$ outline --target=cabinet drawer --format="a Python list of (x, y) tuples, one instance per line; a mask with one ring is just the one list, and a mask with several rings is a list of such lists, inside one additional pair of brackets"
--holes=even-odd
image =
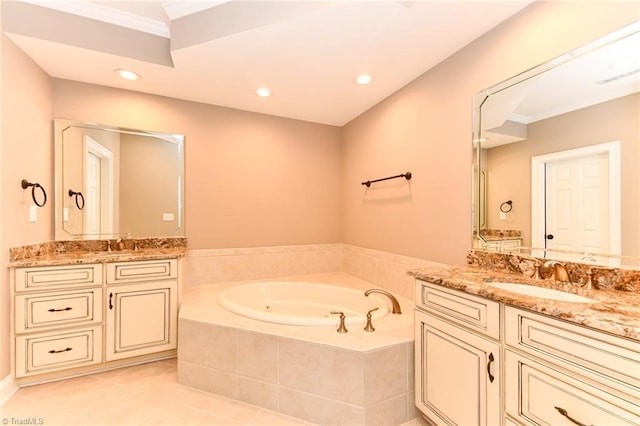
[(416, 307), (439, 315), (457, 324), (462, 325), (498, 340), (500, 336), (499, 315), (499, 303), (491, 300), (454, 290), (435, 284), (416, 279)]
[(92, 264), (90, 265), (56, 266), (47, 267), (19, 268), (15, 269), (15, 291), (18, 292), (34, 290), (44, 290), (59, 289), (84, 286), (97, 286), (102, 284), (102, 264)]
[(92, 364), (100, 363), (102, 358), (101, 353), (102, 328), (99, 326), (80, 330), (58, 333), (50, 333), (16, 337), (16, 377), (20, 377)]
[(164, 279), (176, 279), (178, 274), (177, 267), (177, 259), (164, 259), (162, 260), (130, 262), (126, 262), (107, 264), (107, 284), (112, 284), (127, 283), (135, 281), (140, 281)]
[(554, 363), (561, 361), (565, 367), (582, 373), (594, 372), (614, 378), (627, 391), (640, 397), (640, 343), (567, 323), (513, 307), (507, 306), (505, 310), (505, 340), (506, 344)]
[(90, 323), (102, 323), (102, 288), (79, 290), (45, 295), (41, 294), (23, 294), (15, 296), (15, 327), (16, 333), (20, 333), (51, 328), (57, 328), (75, 324)]
[[(608, 391), (602, 386), (595, 386), (577, 376), (566, 374), (556, 368), (549, 367), (507, 350), (505, 354), (505, 412), (526, 425), (576, 426), (574, 424), (595, 425), (640, 425), (637, 405)], [(574, 423), (568, 417), (576, 421)]]

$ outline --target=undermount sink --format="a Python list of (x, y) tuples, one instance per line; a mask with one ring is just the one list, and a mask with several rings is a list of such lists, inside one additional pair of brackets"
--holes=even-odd
[(528, 296), (560, 301), (584, 303), (591, 303), (596, 302), (596, 300), (563, 291), (523, 284), (504, 282), (490, 282), (486, 284), (488, 285), (503, 290)]

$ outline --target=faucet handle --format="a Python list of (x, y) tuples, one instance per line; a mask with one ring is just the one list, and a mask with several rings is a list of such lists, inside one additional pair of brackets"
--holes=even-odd
[(372, 332), (376, 330), (375, 329), (372, 324), (372, 312), (375, 311), (379, 309), (380, 308), (376, 307), (375, 308), (368, 311), (366, 315), (367, 319), (367, 322), (365, 327), (364, 330), (368, 332)]
[(346, 329), (345, 322), (345, 315), (343, 312), (337, 311), (332, 311), (331, 314), (340, 315), (340, 324), (337, 330), (338, 333), (346, 333), (349, 331)]

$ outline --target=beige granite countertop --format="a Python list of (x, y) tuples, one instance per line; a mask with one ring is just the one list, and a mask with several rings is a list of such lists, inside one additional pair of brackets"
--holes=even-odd
[(107, 263), (127, 261), (135, 261), (165, 259), (186, 256), (186, 248), (154, 248), (149, 249), (95, 252), (79, 252), (50, 254), (50, 255), (10, 262), (7, 266), (11, 268), (22, 267), (31, 267), (80, 264), (97, 263)]
[(185, 237), (153, 237), (138, 239), (124, 239), (52, 241), (16, 247), (9, 249), (8, 268), (66, 265), (97, 263), (109, 263), (113, 262), (164, 259), (185, 256), (187, 249), (187, 242)]
[[(596, 289), (588, 290), (572, 285), (557, 284), (552, 279), (536, 280), (520, 275), (487, 269), (472, 265), (466, 266), (440, 266), (417, 269), (409, 272), (414, 277), (453, 289), (480, 296), (513, 306), (529, 310), (620, 336), (640, 341), (640, 294), (626, 291)], [(592, 303), (565, 302), (522, 295), (488, 286), (488, 282), (509, 282), (533, 285), (561, 290), (580, 295), (596, 300)]]

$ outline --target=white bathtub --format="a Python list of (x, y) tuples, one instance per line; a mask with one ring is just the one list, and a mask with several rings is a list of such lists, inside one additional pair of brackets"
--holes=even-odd
[(378, 309), (372, 313), (372, 317), (375, 321), (389, 314), (388, 302), (378, 295), (364, 296), (364, 291), (331, 285), (305, 282), (258, 282), (234, 286), (221, 293), (218, 298), (219, 304), (233, 313), (257, 320), (281, 324), (307, 326), (338, 326), (340, 317), (330, 312), (344, 312), (346, 325), (365, 324), (367, 312), (377, 307)]

